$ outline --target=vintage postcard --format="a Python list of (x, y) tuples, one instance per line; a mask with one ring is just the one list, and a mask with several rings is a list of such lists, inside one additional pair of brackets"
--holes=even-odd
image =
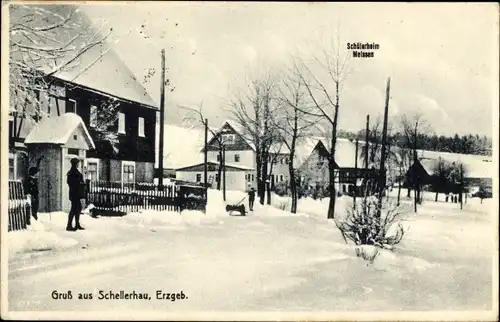
[(498, 319), (498, 133), (499, 105), (499, 4), (471, 3), (410, 3), (144, 2), (120, 1), (50, 2), (6, 1), (2, 3), (1, 208), (1, 319), (76, 320), (265, 320), (494, 321)]

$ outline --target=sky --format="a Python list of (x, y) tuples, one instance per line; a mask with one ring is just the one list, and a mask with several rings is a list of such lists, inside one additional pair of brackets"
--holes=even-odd
[[(293, 55), (306, 56), (326, 47), (329, 40), (338, 40), (342, 47), (351, 42), (376, 42), (380, 47), (371, 59), (351, 58), (348, 64), (351, 73), (342, 86), (340, 97), (339, 125), (342, 129), (356, 131), (364, 127), (366, 114), (375, 118), (383, 112), (387, 77), (391, 77), (391, 94), (389, 117), (420, 112), (431, 126), (434, 133), (447, 135), (469, 133), (492, 136), (494, 119), (498, 108), (498, 7), (493, 4), (463, 4), (331, 3), (157, 3), (100, 4), (82, 5), (83, 10), (97, 26), (113, 27), (110, 40), (117, 52), (139, 79), (143, 79), (151, 68), (160, 69), (160, 52), (163, 47), (166, 51), (167, 76), (172, 84), (173, 91), (166, 91), (167, 122), (179, 123), (186, 111), (178, 106), (198, 107), (202, 103), (204, 113), (212, 126), (219, 126), (228, 118), (227, 101), (232, 89), (242, 85), (252, 71), (281, 66)], [(143, 85), (156, 102), (160, 99), (160, 76), (158, 72)]]

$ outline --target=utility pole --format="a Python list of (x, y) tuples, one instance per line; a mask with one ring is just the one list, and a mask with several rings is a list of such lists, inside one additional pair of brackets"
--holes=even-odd
[(204, 184), (205, 194), (205, 198), (207, 198), (207, 192), (208, 168), (207, 170), (208, 154), (207, 148), (208, 142), (208, 119), (205, 119), (204, 126), (205, 124), (204, 141)]
[(380, 218), (381, 213), (382, 201), (382, 196), (384, 191), (386, 178), (385, 177), (386, 173), (385, 168), (386, 150), (387, 132), (388, 114), (388, 110), (390, 94), (390, 78), (388, 78), (387, 83), (386, 92), (386, 96), (384, 114), (382, 141), (381, 156), (379, 180), (378, 203), (378, 209), (377, 214)]
[(159, 146), (159, 187), (162, 188), (163, 186), (163, 180), (164, 172), (163, 168), (164, 166), (163, 162), (164, 148), (164, 131), (165, 95), (165, 51), (163, 48), (161, 51), (161, 78), (160, 101), (160, 113)]
[(357, 189), (358, 171), (358, 148), (359, 140), (360, 139), (356, 138), (355, 149), (355, 178), (354, 187), (353, 204), (353, 208), (356, 209), (356, 201)]
[(365, 198), (368, 194), (368, 183), (369, 179), (368, 174), (368, 168), (369, 148), (369, 144), (368, 146), (369, 138), (369, 115), (367, 115), (366, 118), (365, 138), (365, 158), (364, 162), (365, 172), (364, 178), (365, 176), (365, 185), (364, 190)]
[(464, 187), (463, 180), (463, 165), (461, 162), (460, 167), (460, 208), (462, 211), (463, 207), (463, 193)]
[(223, 168), (223, 174), (222, 172), (223, 178), (222, 178), (223, 180), (223, 201), (226, 201), (226, 168), (225, 159), (226, 161), (225, 154), (225, 147), (224, 145), (222, 150)]

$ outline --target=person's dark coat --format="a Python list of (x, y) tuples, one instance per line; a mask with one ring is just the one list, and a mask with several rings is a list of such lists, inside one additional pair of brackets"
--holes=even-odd
[(76, 168), (71, 168), (67, 174), (67, 183), (69, 187), (69, 200), (74, 201), (79, 201), (85, 198), (85, 182), (82, 173)]
[(32, 199), (38, 199), (39, 197), (38, 180), (36, 177), (30, 176), (26, 179), (25, 186), (25, 194), (30, 195)]
[(255, 190), (252, 189), (248, 192), (249, 200), (253, 200), (251, 201), (255, 200)]

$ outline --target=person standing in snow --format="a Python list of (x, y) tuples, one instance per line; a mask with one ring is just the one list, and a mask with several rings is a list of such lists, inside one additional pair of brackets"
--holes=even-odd
[(37, 167), (30, 167), (28, 173), (28, 177), (25, 183), (25, 191), (29, 201), (31, 209), (31, 213), (27, 217), (27, 224), (30, 225), (31, 223), (31, 215), (35, 220), (39, 220), (38, 219), (37, 215), (39, 207), (39, 198), (38, 179), (37, 177), (39, 172)]
[(28, 173), (28, 177), (25, 182), (24, 187), (25, 192), (28, 198), (31, 210), (31, 213), (27, 217), (27, 225), (31, 225), (31, 215), (35, 220), (39, 220), (38, 219), (37, 215), (39, 207), (39, 195), (38, 176), (40, 164), (43, 158), (43, 154), (38, 160), (35, 167), (29, 167)]
[(253, 207), (255, 199), (255, 189), (252, 187), (248, 193), (249, 199), (249, 207), (250, 211), (253, 211)]
[[(84, 230), (79, 221), (82, 210), (82, 202), (81, 200), (85, 198), (85, 182), (82, 174), (77, 167), (80, 161), (79, 159), (74, 158), (70, 160), (71, 164), (71, 168), (67, 174), (67, 183), (69, 187), (69, 199), (71, 202), (71, 209), (68, 215), (68, 221), (66, 229), (67, 231)], [(75, 218), (75, 227), (72, 226), (73, 218)]]

